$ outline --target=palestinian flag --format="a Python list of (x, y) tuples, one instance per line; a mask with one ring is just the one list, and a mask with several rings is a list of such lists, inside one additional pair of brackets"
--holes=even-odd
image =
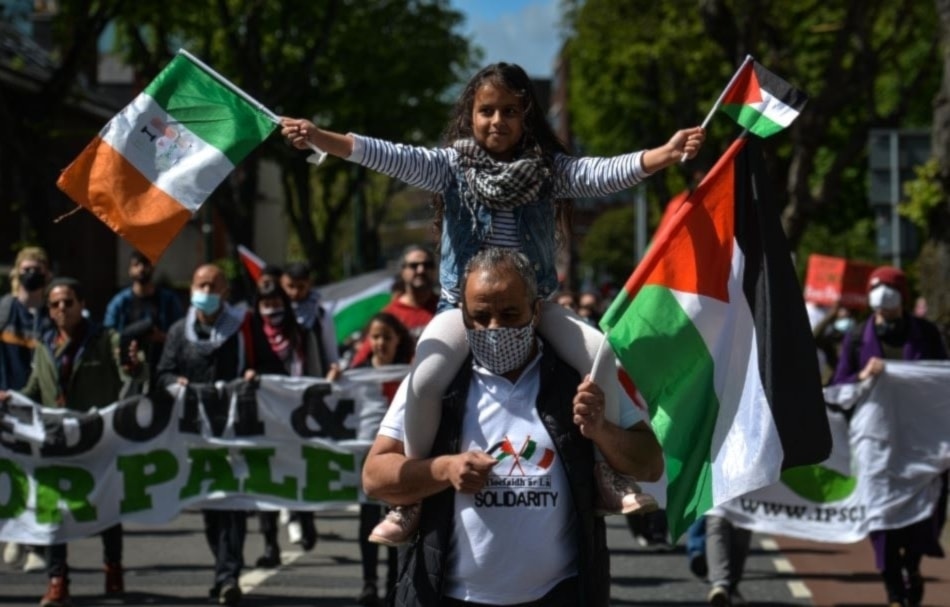
[(723, 97), (721, 109), (742, 126), (759, 137), (768, 137), (786, 128), (795, 120), (806, 104), (808, 98), (805, 94), (771, 72), (754, 60), (747, 60), (740, 69), (732, 85)]
[(347, 339), (363, 331), (371, 317), (382, 310), (391, 301), (393, 294), (394, 276), (389, 270), (380, 270), (353, 277), (320, 287), (319, 291), (325, 307), (333, 318), (338, 342), (342, 344)]
[(240, 259), (248, 274), (255, 283), (260, 279), (267, 264), (251, 250), (243, 245), (237, 245), (237, 251)]
[(180, 230), (213, 191), (244, 158), (273, 132), (277, 123), (262, 110), (185, 54), (178, 54), (135, 99), (110, 121), (84, 150), (65, 170), (57, 181), (58, 187), (77, 203), (93, 213), (114, 231), (155, 262)]
[(621, 363), (648, 404), (652, 425), (663, 447), (668, 478), (667, 514), (674, 539), (709, 508), (777, 481), (782, 469), (824, 461), (831, 449), (831, 437), (825, 412), (815, 346), (785, 236), (780, 225), (757, 139), (739, 138), (658, 233), (651, 248), (600, 322)]

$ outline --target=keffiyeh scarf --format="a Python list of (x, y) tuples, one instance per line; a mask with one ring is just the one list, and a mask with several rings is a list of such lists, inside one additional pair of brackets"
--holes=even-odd
[(190, 306), (187, 312), (185, 324), (185, 339), (203, 353), (209, 353), (215, 350), (239, 330), (244, 320), (246, 313), (246, 309), (233, 307), (225, 303), (214, 322), (209, 339), (200, 339), (195, 329), (197, 320), (196, 309)]
[(551, 177), (551, 171), (545, 164), (539, 149), (526, 150), (520, 157), (510, 162), (501, 162), (494, 160), (473, 138), (456, 140), (452, 146), (459, 154), (458, 161), (469, 187), (464, 200), (467, 207), (474, 213), (478, 205), (483, 205), (496, 210), (508, 210), (537, 200), (543, 185)]

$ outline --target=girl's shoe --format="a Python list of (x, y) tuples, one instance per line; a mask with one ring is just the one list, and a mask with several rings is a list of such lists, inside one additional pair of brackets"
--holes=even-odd
[(376, 525), (368, 538), (370, 542), (393, 547), (406, 544), (418, 530), (419, 524), (420, 502), (407, 506), (396, 506), (391, 509), (380, 523)]
[(598, 515), (621, 514), (644, 514), (658, 509), (658, 503), (652, 495), (644, 493), (632, 477), (620, 474), (614, 470), (605, 462), (596, 462), (594, 471), (596, 485), (598, 489), (598, 499), (595, 507)]

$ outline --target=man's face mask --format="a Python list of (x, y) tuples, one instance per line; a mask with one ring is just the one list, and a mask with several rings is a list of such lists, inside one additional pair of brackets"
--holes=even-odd
[(835, 320), (833, 325), (835, 330), (839, 333), (843, 334), (848, 332), (852, 327), (854, 323), (853, 319), (849, 317), (843, 317)]
[(890, 311), (898, 309), (901, 304), (901, 293), (897, 290), (889, 286), (881, 284), (873, 288), (868, 295), (868, 301), (871, 309), (877, 311), (881, 310)]
[(495, 374), (504, 374), (517, 369), (527, 362), (532, 352), (536, 340), (534, 326), (530, 320), (526, 325), (519, 327), (504, 327), (484, 329), (466, 329), (466, 336), (474, 357), (479, 364)]
[(45, 274), (38, 267), (29, 267), (19, 274), (18, 277), (19, 282), (27, 292), (31, 292), (41, 289), (45, 286), (46, 280)]
[(209, 293), (202, 291), (192, 291), (191, 298), (191, 305), (205, 314), (211, 315), (217, 312), (221, 305), (221, 299), (220, 295), (213, 293)]

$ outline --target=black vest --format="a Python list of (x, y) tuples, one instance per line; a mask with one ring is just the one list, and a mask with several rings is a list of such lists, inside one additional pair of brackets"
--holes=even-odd
[[(609, 562), (604, 519), (594, 516), (594, 499), (596, 492), (593, 473), (593, 444), (582, 436), (573, 421), (573, 399), (580, 381), (579, 373), (554, 356), (552, 347), (546, 344), (540, 362), (540, 388), (536, 405), (543, 423), (551, 436), (567, 476), (577, 517), (577, 533), (579, 588), (579, 607), (608, 606), (610, 585)], [(451, 487), (424, 500), (422, 505), (419, 535), (400, 557), (400, 575), (395, 594), (395, 605), (401, 607), (437, 607), (440, 603), (451, 538), (455, 530), (454, 511), (455, 490)], [(458, 453), (464, 410), (472, 374), (470, 357), (447, 390), (442, 402), (442, 417), (433, 445), (432, 456)], [(546, 538), (538, 538), (534, 541), (519, 538), (528, 553), (546, 549)]]

